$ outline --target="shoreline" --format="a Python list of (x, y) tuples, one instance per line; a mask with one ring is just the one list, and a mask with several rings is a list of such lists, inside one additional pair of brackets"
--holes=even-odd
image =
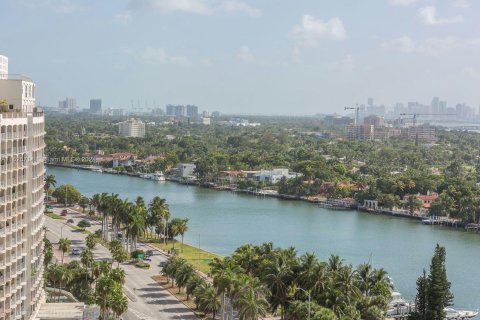
[[(326, 201), (315, 200), (307, 197), (281, 194), (277, 192), (272, 192), (273, 190), (241, 189), (234, 188), (230, 186), (217, 186), (213, 183), (209, 183), (203, 185), (197, 182), (172, 178), (166, 178), (166, 181), (188, 186), (189, 185), (208, 189), (212, 189), (216, 191), (225, 191), (263, 198), (272, 198), (289, 201), (302, 201), (313, 204), (320, 208), (337, 211), (353, 211), (377, 215), (382, 215), (397, 218), (416, 220), (425, 225), (446, 227), (457, 231), (461, 230), (466, 232), (475, 233), (480, 233), (480, 225), (473, 227), (468, 224), (450, 219), (438, 219), (443, 217), (437, 217), (437, 219), (433, 219), (427, 216), (412, 215), (405, 212), (407, 210), (390, 210), (382, 208), (375, 210), (366, 209), (359, 205), (351, 206), (338, 206), (330, 204)], [(45, 167), (56, 167), (83, 170), (92, 172), (141, 178), (139, 173), (117, 172), (113, 170), (97, 172), (96, 169), (103, 169), (101, 166), (89, 165), (52, 164), (46, 163)]]

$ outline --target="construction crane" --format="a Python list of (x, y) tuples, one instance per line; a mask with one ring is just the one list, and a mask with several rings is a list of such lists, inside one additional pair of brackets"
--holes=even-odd
[(344, 110), (356, 110), (355, 123), (353, 124), (358, 125), (359, 123), (359, 112), (360, 108), (357, 103), (356, 107), (345, 107)]
[(455, 115), (457, 114), (453, 114), (435, 113), (402, 113), (401, 116), (413, 116), (413, 127), (417, 126), (416, 125), (417, 117), (420, 116), (446, 116)]

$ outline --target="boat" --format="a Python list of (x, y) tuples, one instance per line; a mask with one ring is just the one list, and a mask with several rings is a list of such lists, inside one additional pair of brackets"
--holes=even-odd
[(152, 178), (152, 174), (147, 173), (143, 173), (138, 176), (141, 178), (146, 179), (150, 179)]
[(97, 168), (92, 170), (93, 172), (97, 172), (102, 173), (103, 171), (101, 168)]
[(165, 177), (163, 173), (163, 172), (156, 171), (156, 172), (151, 175), (151, 180), (158, 181), (165, 181)]
[(475, 318), (478, 314), (480, 312), (476, 311), (464, 310), (457, 310), (453, 308), (449, 307), (444, 309), (446, 315), (445, 319), (448, 320), (462, 320), (471, 319)]
[(410, 303), (404, 299), (402, 298), (401, 293), (393, 291), (395, 292), (391, 292), (392, 299), (389, 303), (388, 305), (387, 316), (407, 316), (411, 311), (414, 306), (413, 303)]

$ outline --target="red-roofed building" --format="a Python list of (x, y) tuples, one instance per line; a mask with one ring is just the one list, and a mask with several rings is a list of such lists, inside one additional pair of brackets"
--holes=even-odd
[(219, 181), (221, 182), (233, 184), (238, 183), (238, 181), (239, 181), (245, 177), (244, 173), (242, 171), (238, 171), (232, 170), (234, 171), (221, 171), (219, 175)]
[[(423, 195), (419, 193), (414, 196), (421, 201), (422, 201), (422, 207), (425, 208), (429, 208), (431, 207), (431, 203), (437, 199), (439, 195), (435, 192), (432, 192), (428, 191), (426, 195)], [(408, 201), (408, 199), (410, 195), (405, 195), (403, 198), (404, 201)]]

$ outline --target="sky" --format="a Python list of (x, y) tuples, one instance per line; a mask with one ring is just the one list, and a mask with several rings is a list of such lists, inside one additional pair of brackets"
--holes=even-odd
[(464, 102), (476, 108), (480, 103), (480, 1), (473, 0), (232, 0), (0, 0), (0, 53), (9, 57), (10, 73), (30, 74), (37, 84), (37, 104), (57, 106), (59, 100), (75, 96), (80, 107), (88, 107), (90, 98), (101, 98), (104, 107), (163, 107), (167, 104), (197, 104), (200, 110), (218, 110), (225, 113), (304, 115), (323, 113), (344, 113), (343, 107), (366, 103), (368, 97), (373, 97), (376, 104), (390, 106), (397, 102), (417, 101), (428, 104), (437, 95), (451, 106)]

